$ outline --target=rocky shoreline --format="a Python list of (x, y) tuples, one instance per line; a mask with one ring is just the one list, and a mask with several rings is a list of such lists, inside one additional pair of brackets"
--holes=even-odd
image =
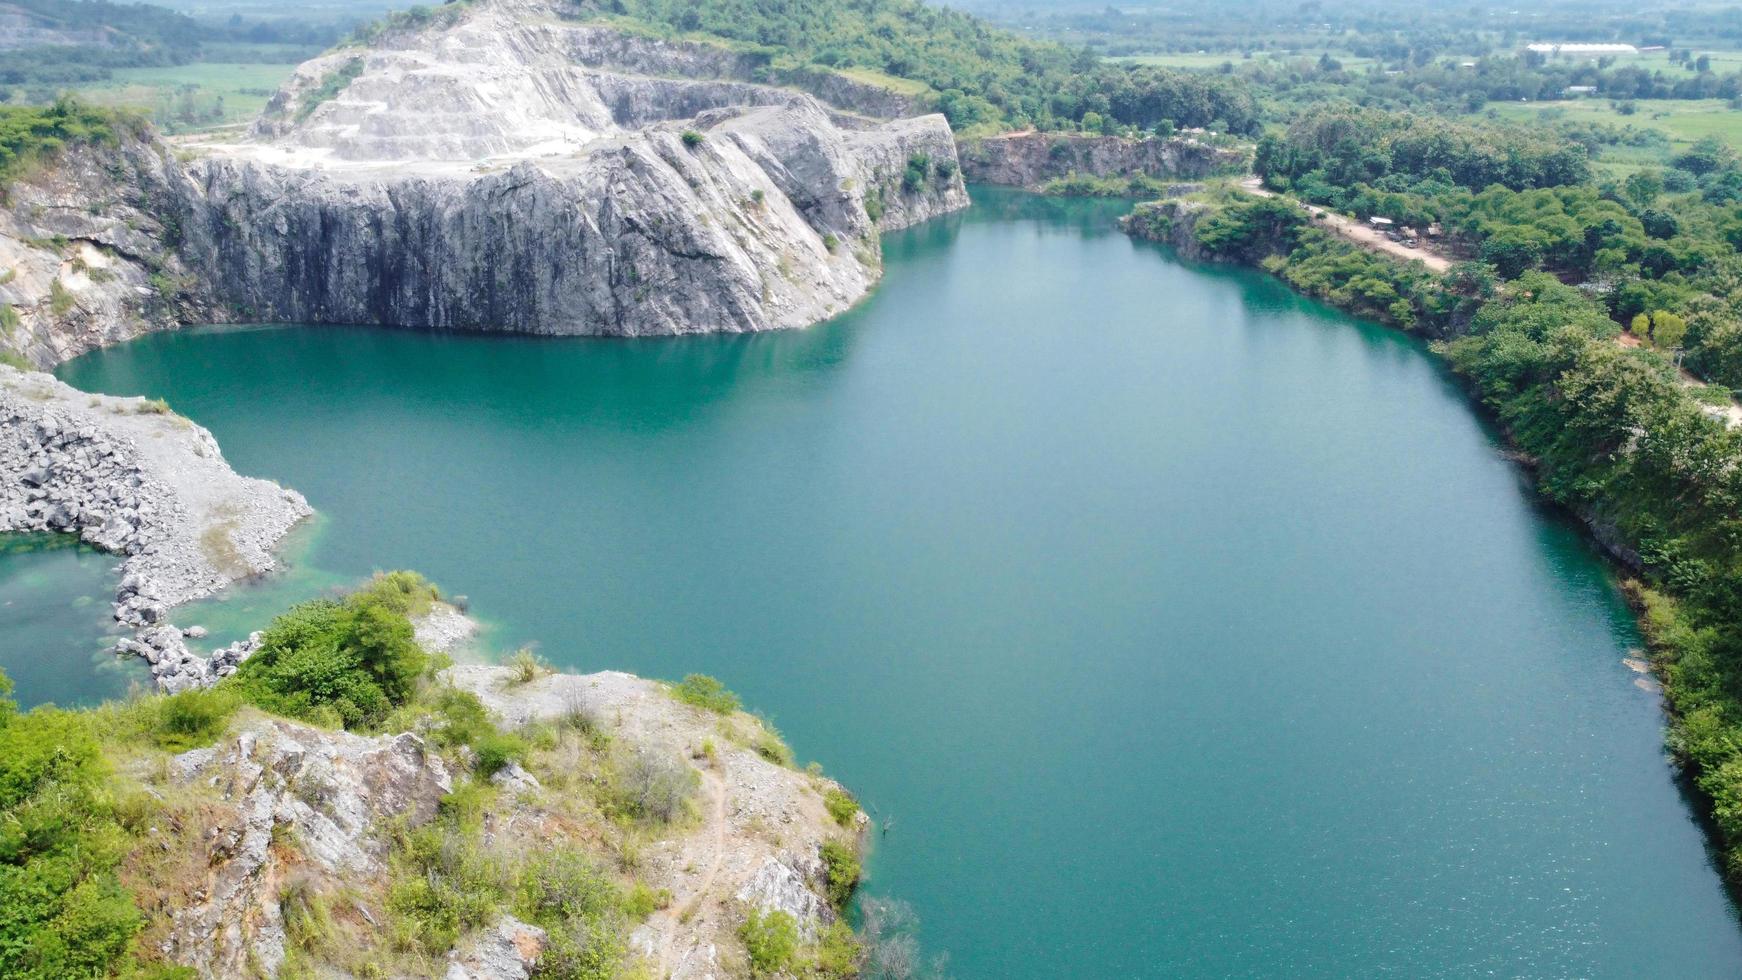
[(0, 532), (54, 532), (70, 534), (122, 558), (114, 611), (116, 620), (141, 632), (122, 647), (149, 660), (160, 685), (172, 691), (208, 681), (224, 663), (192, 655), (167, 619), (171, 608), (210, 595), (236, 581), (275, 570), (274, 549), (294, 526), (314, 512), (300, 494), (271, 482), (239, 476), (227, 465), (212, 434), (154, 401), (86, 394), (47, 375), (0, 367)]

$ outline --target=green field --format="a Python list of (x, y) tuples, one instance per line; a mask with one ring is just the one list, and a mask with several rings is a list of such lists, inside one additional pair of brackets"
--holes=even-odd
[(1611, 172), (1625, 172), (1662, 164), (1675, 153), (1703, 137), (1716, 136), (1742, 150), (1742, 110), (1730, 109), (1724, 100), (1642, 100), (1635, 102), (1636, 110), (1632, 115), (1622, 114), (1608, 99), (1588, 99), (1530, 103), (1491, 103), (1482, 113), (1514, 122), (1533, 123), (1556, 119), (1657, 129), (1670, 139), (1668, 150), (1628, 147), (1606, 148), (1597, 161), (1600, 167)]
[(148, 112), (159, 127), (170, 133), (192, 132), (245, 122), (259, 113), (279, 86), (294, 72), (295, 63), (237, 62), (233, 63), (199, 62), (180, 66), (116, 69), (111, 80), (78, 89), (80, 97), (97, 104), (133, 108)]

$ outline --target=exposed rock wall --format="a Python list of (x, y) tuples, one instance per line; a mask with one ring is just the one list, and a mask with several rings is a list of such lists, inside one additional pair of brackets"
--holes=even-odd
[(238, 734), (215, 747), (188, 752), (173, 760), (170, 777), (178, 784), (202, 783), (216, 797), (202, 814), (208, 822), (197, 863), (206, 869), (199, 892), (179, 897), (159, 948), (173, 961), (192, 967), (203, 977), (276, 976), (287, 955), (283, 907), (293, 884), (326, 892), (370, 887), (386, 872), (387, 828), (395, 820), (414, 827), (435, 816), (441, 797), (454, 787), (448, 768), (413, 734), (367, 737), (274, 719), (248, 721)]
[[(420, 328), (634, 336), (801, 327), (840, 312), (867, 293), (881, 273), (878, 234), (968, 205), (948, 124), (938, 115), (883, 122), (847, 114), (799, 91), (750, 81), (770, 73), (765, 56), (710, 44), (660, 40), (562, 19), (568, 8), (551, 0), (477, 0), (424, 28), (393, 33), (370, 48), (345, 48), (302, 65), (245, 143), (167, 148), (141, 133), (112, 148), (71, 151), (60, 168), (12, 188), (0, 220), (0, 296), (21, 322), (0, 334), (0, 347), (45, 367), (95, 347), (187, 321), (242, 320), (384, 324)], [(884, 90), (825, 72), (802, 79), (859, 109), (891, 111), (908, 107)], [(922, 182), (903, 177), (920, 158), (930, 161)]]
[[(311, 169), (219, 158), (196, 164), (184, 223), (184, 253), (207, 273), (211, 296), (235, 318), (569, 334), (637, 336), (806, 326), (847, 308), (870, 288), (878, 274), (876, 233), (966, 205), (960, 175), (936, 166), (926, 187), (905, 189), (900, 175), (913, 155), (953, 162), (953, 147), (941, 117), (904, 121), (861, 132), (836, 129), (822, 106), (808, 97), (782, 93), (783, 105), (708, 110), (684, 126), (664, 125), (596, 143), (579, 157), (525, 160), (493, 173), (431, 174)], [(867, 215), (868, 197), (883, 205), (880, 223)], [(690, 126), (704, 138), (693, 145), (681, 136)]]
[(135, 132), (113, 144), (79, 145), (66, 149), (54, 164), (0, 189), (0, 310), (0, 350), (42, 368), (104, 345), (210, 315), (174, 248), (179, 236), (172, 217), (180, 213), (181, 171), (167, 146)]
[(1131, 139), (1120, 137), (1059, 133), (1023, 132), (965, 141), (959, 146), (960, 162), (968, 181), (1031, 188), (1073, 173), (1097, 177), (1141, 175), (1159, 179), (1193, 179), (1242, 170), (1248, 160), (1244, 151), (1214, 147), (1190, 137)]
[(1173, 248), (1183, 257), (1194, 260), (1205, 260), (1209, 258), (1198, 243), (1194, 234), (1197, 223), (1212, 210), (1208, 205), (1190, 200), (1167, 199), (1137, 204), (1131, 213), (1119, 219), (1121, 228), (1134, 237), (1165, 244)]

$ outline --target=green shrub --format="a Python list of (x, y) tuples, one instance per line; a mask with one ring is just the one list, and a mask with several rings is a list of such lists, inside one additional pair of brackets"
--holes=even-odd
[(49, 297), (49, 304), (51, 312), (58, 316), (66, 314), (76, 305), (76, 301), (58, 278), (50, 282)]
[(758, 718), (759, 725), (754, 735), (751, 747), (760, 757), (779, 766), (791, 768), (795, 763), (793, 754), (776, 729), (764, 719)]
[(882, 188), (872, 188), (867, 190), (864, 199), (864, 206), (869, 220), (874, 223), (879, 222), (885, 211), (885, 206)]
[(12, 683), (0, 672), (0, 976), (25, 980), (56, 980), (63, 977), (107, 975), (128, 966), (132, 941), (145, 921), (117, 876), (117, 867), (132, 845), (106, 786), (109, 776), (90, 714), (43, 707), (21, 715), (7, 697)]
[(663, 822), (671, 822), (684, 812), (687, 801), (697, 786), (699, 778), (693, 769), (682, 761), (652, 750), (644, 748), (623, 755), (614, 762), (612, 773), (612, 788), (617, 807), (626, 815)]
[(824, 794), (825, 807), (833, 819), (843, 827), (849, 827), (860, 810), (860, 806), (851, 794), (838, 787), (830, 787)]
[(741, 706), (738, 696), (726, 689), (720, 681), (710, 676), (698, 674), (689, 674), (671, 690), (677, 699), (691, 705), (721, 714), (731, 714)]
[(10, 304), (0, 303), (0, 337), (11, 337), (21, 324), (21, 319), (17, 312)]
[[(616, 975), (628, 948), (624, 936), (629, 917), (625, 910), (629, 901), (612, 879), (591, 861), (574, 853), (560, 851), (539, 856), (521, 868), (516, 891), (518, 914), (547, 931), (547, 944), (539, 963), (536, 976), (569, 980), (606, 980)], [(644, 894), (636, 901), (651, 901), (651, 892)]]
[(779, 910), (764, 911), (752, 908), (738, 934), (745, 944), (753, 976), (762, 977), (778, 974), (792, 964), (798, 944), (797, 924), (790, 914)]
[(654, 911), (669, 907), (672, 901), (671, 891), (664, 889), (654, 889), (644, 883), (636, 882), (624, 897), (623, 910), (632, 922), (641, 922), (651, 916)]
[(438, 954), (448, 951), (464, 932), (493, 922), (505, 895), (500, 868), (482, 853), (474, 832), (470, 832), (456, 819), (445, 812), (442, 818), (421, 829), (402, 835), (396, 842), (392, 880), (387, 905), (395, 941)]
[(693, 148), (698, 146), (704, 142), (706, 138), (704, 134), (698, 131), (690, 129), (685, 129), (681, 135), (681, 141), (687, 147)]
[(177, 751), (209, 744), (222, 735), (239, 704), (239, 699), (234, 691), (226, 688), (188, 690), (165, 697), (157, 704), (158, 722), (157, 742), (166, 749)]
[(0, 106), (0, 187), (23, 174), (26, 170), (71, 144), (113, 142), (121, 129), (138, 125), (137, 120), (119, 112), (90, 106), (64, 96), (49, 106)]
[(477, 758), (476, 769), (481, 776), (489, 777), (512, 763), (522, 762), (526, 758), (529, 748), (525, 740), (512, 733), (492, 732), (477, 739), (473, 746)]
[(860, 976), (864, 947), (849, 925), (844, 921), (838, 920), (819, 931), (806, 973), (817, 980), (844, 980)]
[(304, 95), (295, 115), (296, 122), (306, 121), (322, 105), (335, 98), (353, 81), (361, 75), (365, 66), (364, 58), (358, 57), (350, 59), (323, 78), (316, 88)]
[(929, 180), (931, 163), (929, 155), (922, 153), (915, 153), (910, 156), (903, 173), (902, 180), (902, 187), (904, 191), (911, 193), (916, 192), (925, 188)]
[(272, 712), (314, 721), (335, 717), (347, 728), (369, 728), (379, 725), (393, 708), (407, 701), (416, 682), (434, 667), (434, 662), (416, 645), (410, 621), (403, 611), (415, 598), (400, 589), (396, 580), (379, 578), (370, 586), (341, 601), (321, 599), (301, 604), (274, 620), (264, 633), (259, 650), (240, 666), (234, 681), (245, 697)]
[(827, 895), (837, 909), (844, 909), (860, 879), (862, 868), (856, 853), (852, 847), (838, 841), (830, 840), (821, 844), (820, 855), (827, 870)]
[(529, 683), (549, 672), (548, 666), (528, 647), (522, 647), (509, 657), (505, 664), (508, 669), (508, 680), (510, 684), (523, 685)]

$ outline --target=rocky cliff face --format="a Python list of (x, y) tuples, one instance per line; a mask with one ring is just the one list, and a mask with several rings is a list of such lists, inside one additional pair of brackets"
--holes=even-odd
[[(877, 231), (919, 221), (965, 202), (959, 176), (934, 167), (928, 187), (904, 190), (901, 177), (911, 157), (953, 162), (947, 131), (928, 119), (894, 123), (861, 133), (836, 129), (821, 106), (807, 97), (783, 94), (780, 106), (711, 109), (689, 121), (596, 140), (578, 155), (523, 160), (480, 174), (323, 171), (228, 159), (209, 160), (192, 168), (194, 199), (184, 226), (187, 256), (210, 273), (211, 293), (238, 318), (626, 336), (801, 327), (840, 311), (861, 297), (877, 279)], [(869, 216), (866, 201), (881, 202), (881, 223)]]
[[(495, 907), (459, 927), (451, 950), (406, 952), (404, 938), (394, 934), (394, 892), (422, 873), (394, 852), (439, 816), (443, 798), (474, 779), (492, 788), (478, 794), (477, 836), (447, 834), (441, 847), (448, 872), (520, 881), (535, 862), (557, 856), (660, 892), (663, 903), (643, 923), (602, 923), (625, 933), (621, 966), (635, 975), (692, 978), (751, 975), (736, 931), (751, 909), (786, 911), (808, 939), (836, 917), (820, 852), (824, 840), (858, 848), (864, 816), (842, 827), (825, 808), (823, 793), (840, 790), (835, 782), (770, 761), (751, 747), (769, 736), (758, 721), (742, 713), (718, 714), (678, 702), (665, 685), (620, 673), (554, 674), (523, 682), (498, 666), (453, 668), (443, 681), (479, 697), (497, 724), (530, 733), (538, 748), (484, 780), (463, 748), (442, 750), (427, 730), (364, 736), (246, 712), (216, 744), (162, 761), (149, 756), (127, 761), (126, 772), (166, 805), (148, 846), (130, 859), (151, 918), (144, 944), (203, 977), (384, 975), (525, 980), (546, 965), (547, 933)], [(599, 811), (618, 766), (638, 758), (657, 758), (692, 781), (688, 815), (677, 821), (626, 826)]]
[(236, 735), (217, 746), (185, 753), (171, 762), (169, 785), (185, 789), (197, 785), (204, 804), (198, 812), (205, 828), (198, 852), (180, 856), (204, 869), (197, 892), (177, 898), (160, 930), (158, 949), (172, 961), (191, 966), (203, 977), (276, 976), (286, 957), (286, 910), (295, 912), (298, 892), (373, 891), (386, 870), (387, 830), (392, 820), (416, 827), (434, 816), (442, 796), (454, 788), (449, 770), (415, 734), (367, 737), (264, 717), (245, 723)]
[(840, 311), (863, 295), (879, 275), (877, 232), (903, 226), (967, 204), (948, 126), (938, 115), (884, 123), (841, 116), (807, 94), (743, 81), (754, 58), (709, 45), (656, 41), (559, 19), (560, 8), (539, 0), (485, 0), (433, 27), (389, 37), (369, 51), (340, 51), (303, 67), (256, 129), (259, 140), (190, 165), (182, 250), (206, 275), (211, 298), (237, 318), (570, 334), (639, 335), (755, 330), (806, 325)]
[(172, 217), (181, 211), (182, 173), (167, 147), (138, 133), (127, 135), (114, 145), (84, 145), (68, 148), (56, 164), (0, 190), (0, 351), (41, 368), (96, 348), (209, 315), (174, 247), (180, 235)]
[(1071, 174), (1100, 177), (1141, 175), (1159, 179), (1193, 179), (1242, 170), (1248, 161), (1243, 151), (1214, 147), (1190, 137), (1136, 140), (1113, 136), (1026, 132), (966, 141), (959, 148), (961, 165), (969, 181), (1031, 188)]
[[(102, 345), (189, 321), (260, 320), (624, 336), (803, 327), (840, 311), (864, 295), (881, 274), (878, 235), (967, 205), (950, 128), (940, 115), (885, 121), (869, 118), (912, 108), (904, 97), (830, 73), (772, 71), (764, 56), (710, 44), (659, 40), (566, 20), (556, 0), (480, 0), (443, 10), (429, 26), (388, 35), (371, 48), (344, 48), (303, 65), (243, 143), (169, 148), (144, 133), (115, 146), (71, 149), (58, 167), (8, 187), (0, 213), (0, 350), (42, 368)], [(753, 80), (758, 77), (785, 80), (837, 101)]]
[(1127, 215), (1120, 219), (1120, 228), (1133, 237), (1165, 244), (1175, 249), (1183, 258), (1202, 261), (1210, 259), (1196, 240), (1195, 231), (1198, 223), (1212, 211), (1209, 206), (1200, 202), (1180, 199), (1166, 199), (1158, 201), (1140, 203)]

